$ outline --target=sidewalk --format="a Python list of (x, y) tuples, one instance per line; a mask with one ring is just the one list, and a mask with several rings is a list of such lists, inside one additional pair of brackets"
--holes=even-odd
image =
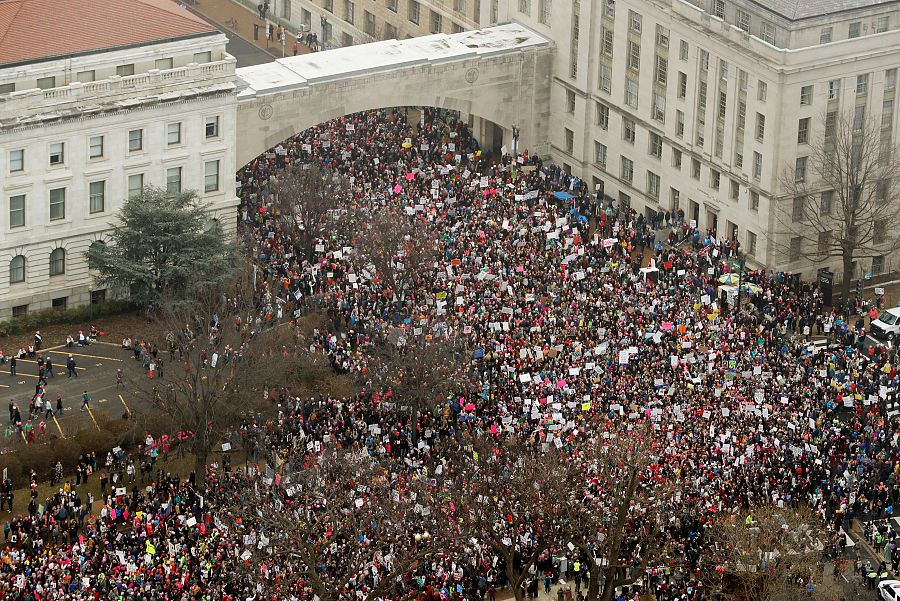
[[(182, 3), (187, 9), (204, 17), (213, 22), (225, 33), (236, 35), (251, 45), (264, 51), (275, 58), (282, 58), (282, 50), (285, 56), (292, 56), (297, 30), (287, 29), (284, 49), (276, 39), (270, 41), (266, 39), (266, 21), (260, 19), (258, 13), (249, 9), (233, 0), (188, 0)], [(309, 47), (299, 43), (298, 54), (305, 54), (310, 52)], [(258, 39), (254, 40), (254, 25), (258, 26)], [(278, 23), (270, 19), (273, 27), (277, 27)]]

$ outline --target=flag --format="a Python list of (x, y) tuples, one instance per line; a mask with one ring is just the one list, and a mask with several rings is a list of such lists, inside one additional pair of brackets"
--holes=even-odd
[(155, 555), (156, 551), (155, 547), (149, 540), (147, 541), (146, 542), (146, 553), (151, 555)]

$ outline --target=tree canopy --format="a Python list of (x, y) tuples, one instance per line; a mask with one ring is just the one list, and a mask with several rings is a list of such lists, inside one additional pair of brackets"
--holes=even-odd
[(90, 268), (99, 272), (95, 278), (96, 284), (128, 289), (132, 300), (140, 306), (153, 306), (162, 298), (175, 304), (190, 297), (192, 290), (220, 287), (232, 275), (237, 254), (233, 246), (225, 240), (221, 226), (209, 217), (207, 207), (199, 202), (195, 192), (189, 191), (172, 195), (162, 188), (146, 187), (141, 194), (125, 201), (118, 215), (119, 222), (115, 225), (104, 244), (93, 244), (86, 254)]

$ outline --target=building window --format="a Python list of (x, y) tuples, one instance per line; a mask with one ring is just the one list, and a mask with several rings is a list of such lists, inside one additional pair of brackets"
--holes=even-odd
[(212, 56), (211, 51), (200, 52), (194, 53), (192, 61), (197, 64), (203, 64), (208, 63), (212, 61)]
[(801, 251), (801, 247), (802, 241), (801, 237), (793, 237), (790, 239), (789, 256), (789, 261), (796, 261), (800, 259)]
[(574, 90), (566, 90), (566, 111), (571, 114), (575, 112), (576, 104), (576, 96)]
[(82, 83), (89, 83), (95, 81), (95, 70), (87, 70), (76, 73), (76, 81)]
[(738, 28), (742, 30), (747, 33), (750, 33), (751, 25), (751, 15), (747, 12), (737, 8), (736, 19)]
[(9, 227), (12, 228), (25, 226), (25, 207), (26, 195), (16, 195), (9, 198)]
[(804, 182), (806, 179), (807, 157), (803, 156), (804, 157), (797, 157), (795, 164), (795, 171), (794, 176), (795, 182)]
[(757, 90), (757, 99), (761, 102), (765, 102), (767, 97), (767, 84), (759, 79)]
[(633, 108), (637, 108), (638, 102), (638, 85), (637, 81), (629, 77), (625, 81), (625, 104)]
[(548, 25), (550, 24), (552, 11), (552, 0), (539, 0), (539, 21), (541, 24)]
[(89, 183), (89, 210), (91, 214), (102, 212), (105, 210), (105, 181), (97, 181)]
[(759, 207), (759, 201), (760, 197), (758, 192), (751, 190), (749, 195), (750, 197), (750, 206), (751, 210), (758, 211)]
[(757, 244), (757, 235), (749, 230), (747, 232), (747, 248), (746, 253), (752, 256), (756, 254)]
[(24, 170), (24, 149), (18, 149), (9, 151), (9, 172), (19, 172)]
[(609, 122), (609, 107), (602, 103), (597, 103), (597, 117), (598, 125), (603, 129), (607, 131)]
[(666, 28), (661, 25), (657, 24), (656, 29), (656, 42), (657, 46), (664, 48), (668, 48), (669, 42), (670, 31)]
[(720, 91), (719, 95), (718, 110), (718, 116), (720, 119), (724, 119), (726, 114), (727, 108), (727, 95), (725, 91)]
[(609, 19), (615, 19), (615, 0), (604, 0), (603, 5), (603, 16)]
[(633, 180), (633, 162), (629, 159), (625, 157), (621, 157), (621, 176), (623, 180), (630, 182)]
[(765, 115), (758, 113), (756, 115), (756, 139), (760, 141), (764, 141), (765, 129)]
[(154, 64), (154, 68), (158, 70), (169, 70), (173, 68), (173, 58), (171, 57), (156, 59)]
[(610, 66), (605, 64), (601, 64), (600, 68), (600, 72), (599, 85), (602, 92), (611, 93), (611, 86), (612, 70)]
[(601, 37), (602, 43), (601, 48), (601, 52), (608, 57), (612, 57), (614, 52), (614, 34), (613, 30), (602, 26), (601, 31)]
[(385, 30), (385, 39), (397, 39), (397, 27), (390, 23), (385, 22), (384, 26)]
[(682, 72), (678, 72), (678, 87), (677, 92), (678, 98), (682, 99), (686, 97), (687, 81), (687, 75)]
[(102, 289), (98, 290), (93, 290), (91, 293), (91, 297), (90, 304), (95, 305), (103, 304), (106, 300), (106, 289)]
[(647, 191), (649, 196), (658, 200), (660, 191), (660, 176), (652, 172), (648, 171), (647, 174)]
[(862, 74), (857, 76), (856, 81), (856, 95), (863, 95), (867, 94), (868, 90), (868, 74)]
[(663, 141), (661, 136), (654, 132), (650, 132), (649, 137), (649, 154), (655, 158), (660, 159), (662, 155)]
[(681, 40), (679, 46), (679, 56), (680, 60), (684, 61), (688, 60), (689, 52), (689, 45), (685, 40)]
[(799, 120), (798, 125), (798, 144), (807, 144), (809, 139), (809, 132), (810, 118), (804, 118)]
[(889, 99), (883, 101), (882, 118), (882, 122), (881, 127), (884, 129), (889, 129), (892, 127), (893, 119), (893, 100)]
[(214, 138), (219, 136), (219, 116), (211, 116), (205, 118), (205, 138)]
[(837, 99), (840, 93), (840, 79), (830, 80), (828, 83), (828, 100), (833, 100)]
[(885, 255), (877, 255), (872, 258), (872, 266), (871, 270), (873, 275), (880, 275), (884, 273), (885, 263)]
[(55, 88), (56, 86), (55, 76), (50, 76), (37, 79), (36, 85), (38, 89), (45, 90)]
[(691, 176), (695, 179), (700, 179), (701, 175), (701, 162), (695, 158), (691, 158)]
[(832, 42), (833, 28), (829, 26), (830, 27), (825, 27), (821, 29), (820, 34), (820, 44), (824, 44)]
[(642, 15), (634, 11), (629, 10), (629, 29), (636, 33), (641, 33), (642, 25)]
[(530, 16), (531, 12), (531, 0), (518, 0), (518, 9), (520, 13)]
[(714, 0), (714, 15), (721, 19), (725, 18), (725, 0)]
[(666, 106), (665, 95), (658, 93), (654, 89), (652, 101), (652, 118), (660, 122), (665, 122), (665, 112)]
[(324, 0), (324, 7), (326, 11), (333, 13), (334, 11), (334, 0)]
[(130, 130), (128, 136), (128, 148), (129, 152), (134, 152), (142, 150), (143, 136), (143, 129), (136, 129), (134, 130)]
[(595, 141), (594, 143), (595, 155), (595, 163), (596, 163), (604, 168), (606, 167), (607, 154), (607, 150), (606, 146), (600, 143)]
[(777, 30), (774, 24), (764, 21), (763, 24), (762, 35), (762, 39), (766, 42), (774, 45), (776, 41)]
[(715, 190), (719, 190), (720, 186), (721, 175), (719, 171), (712, 169), (710, 171), (710, 187)]
[(676, 169), (680, 171), (682, 164), (682, 151), (676, 148), (672, 148), (672, 166)]
[(862, 131), (865, 120), (865, 106), (861, 105), (854, 108), (853, 125), (853, 129), (854, 133), (858, 133)]
[(352, 25), (355, 20), (355, 8), (354, 3), (350, 0), (345, 0), (344, 20)]
[(15, 92), (16, 88), (15, 87), (15, 83), (5, 83), (0, 85), (0, 94), (9, 94)]
[(135, 71), (135, 65), (132, 63), (128, 64), (118, 65), (116, 68), (116, 75), (121, 77), (130, 76), (134, 75)]
[(565, 145), (566, 152), (572, 154), (574, 150), (574, 132), (567, 128), (564, 129)]
[(181, 125), (180, 121), (175, 123), (169, 123), (167, 126), (167, 144), (171, 146), (172, 145), (176, 145), (181, 143)]
[(634, 121), (627, 117), (623, 116), (622, 120), (623, 128), (623, 139), (633, 144), (635, 142), (636, 126)]
[(24, 256), (18, 255), (11, 260), (9, 266), (9, 280), (10, 284), (20, 283), (25, 281), (26, 271), (26, 261)]
[(67, 308), (67, 297), (60, 297), (52, 299), (52, 309), (58, 311), (65, 311)]
[(49, 165), (61, 165), (65, 163), (65, 143), (61, 142), (50, 144), (49, 161)]
[(104, 154), (104, 136), (93, 136), (89, 138), (89, 158), (102, 158)]
[(24, 305), (12, 306), (12, 318), (22, 317), (26, 316), (28, 312), (28, 304)]
[(753, 160), (753, 178), (760, 181), (762, 173), (762, 155), (758, 152), (754, 151)]
[(376, 20), (375, 15), (368, 11), (364, 11), (364, 15), (365, 31), (369, 36), (375, 36), (376, 30)]
[(861, 22), (853, 22), (849, 24), (848, 33), (848, 38), (856, 38), (860, 36), (861, 30)]
[(175, 167), (166, 169), (166, 187), (167, 193), (172, 195), (181, 193), (182, 189), (182, 167)]
[(49, 190), (49, 217), (51, 221), (60, 220), (65, 219), (66, 213), (66, 188), (57, 188)]
[(736, 201), (739, 197), (740, 187), (740, 183), (734, 179), (730, 180), (730, 185), (729, 198)]
[(128, 188), (128, 198), (136, 198), (142, 193), (143, 185), (143, 174), (133, 174), (128, 176), (127, 184)]
[(217, 160), (206, 162), (204, 166), (204, 191), (208, 193), (218, 191), (219, 187), (219, 161)]
[(810, 85), (801, 87), (800, 100), (800, 105), (809, 105), (812, 103), (813, 89), (813, 85)]
[(670, 188), (670, 208), (672, 212), (677, 212), (680, 206), (680, 191), (674, 188)]
[(60, 248), (56, 248), (51, 252), (49, 262), (49, 275), (53, 276), (65, 274), (65, 268), (66, 254), (64, 249)]
[(640, 44), (632, 40), (628, 40), (627, 45), (627, 65), (629, 69), (636, 70), (640, 70)]
[(707, 50), (701, 48), (700, 53), (700, 66), (703, 71), (708, 71), (709, 65), (709, 54)]
[(430, 33), (440, 33), (442, 29), (442, 15), (432, 10), (430, 16)]
[(685, 121), (684, 112), (680, 110), (676, 110), (676, 136), (680, 138), (684, 136), (684, 129)]
[(830, 215), (832, 210), (833, 202), (833, 197), (834, 193), (832, 190), (828, 190), (821, 193), (820, 200), (819, 213), (822, 215)]
[(707, 104), (707, 91), (708, 87), (706, 81), (700, 81), (699, 83), (697, 96), (698, 100), (698, 108), (701, 109), (701, 112), (706, 112), (702, 110), (705, 109)]
[(420, 3), (416, 0), (409, 0), (408, 9), (408, 20), (418, 25), (420, 21)]
[(666, 85), (667, 81), (667, 74), (668, 62), (666, 58), (656, 54), (655, 77), (656, 82), (662, 85)]

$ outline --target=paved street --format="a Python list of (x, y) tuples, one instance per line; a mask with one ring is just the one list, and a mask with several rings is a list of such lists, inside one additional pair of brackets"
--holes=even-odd
[[(125, 412), (140, 411), (146, 407), (134, 388), (146, 377), (143, 367), (127, 352), (117, 344), (97, 342), (86, 347), (67, 348), (62, 344), (45, 347), (41, 352), (52, 359), (54, 376), (49, 378), (45, 396), (55, 404), (57, 394), (62, 394), (64, 409), (61, 417), (52, 417), (46, 424), (48, 433), (56, 433), (67, 437), (84, 428), (93, 428), (104, 419), (120, 419)], [(11, 375), (9, 363), (0, 368), (0, 396), (4, 401), (3, 405), (6, 410), (11, 400), (19, 407), (23, 420), (27, 420), (29, 404), (38, 382), (38, 370), (36, 361), (32, 359), (18, 359), (16, 368), (17, 374)], [(75, 360), (77, 377), (67, 377), (66, 361), (70, 353)], [(82, 394), (85, 390), (91, 398), (90, 411), (80, 412)], [(123, 371), (125, 385), (117, 389), (116, 372), (120, 367)], [(24, 444), (21, 439), (3, 439), (2, 447)], [(35, 415), (34, 423), (38, 423), (44, 419)], [(8, 421), (8, 413), (3, 413), (3, 419)]]

